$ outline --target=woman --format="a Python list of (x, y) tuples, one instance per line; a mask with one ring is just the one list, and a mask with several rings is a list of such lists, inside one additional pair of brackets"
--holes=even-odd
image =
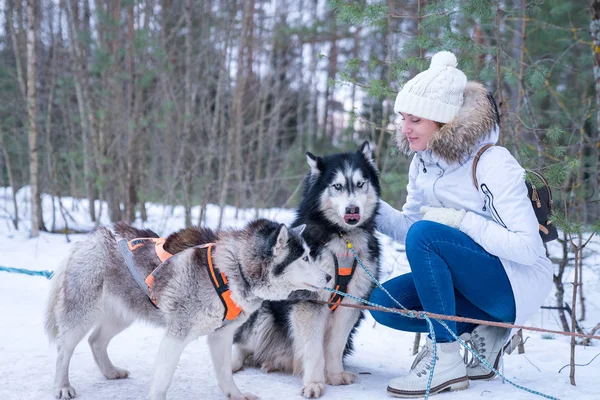
[[(402, 122), (397, 134), (397, 144), (401, 151), (415, 153), (410, 166), (407, 200), (400, 212), (382, 200), (376, 228), (383, 233), (405, 244), (411, 272), (390, 280), (383, 285), (401, 304), (409, 309), (495, 321), (520, 324), (539, 308), (550, 291), (552, 280), (552, 267), (538, 232), (538, 222), (527, 196), (524, 170), (505, 148), (494, 146), (487, 150), (478, 162), (476, 174), (478, 189), (473, 182), (472, 162), (478, 150), (486, 144), (496, 142), (499, 135), (499, 116), (494, 99), (482, 84), (467, 81), (465, 74), (457, 68), (456, 56), (449, 52), (439, 52), (433, 56), (430, 68), (411, 79), (398, 94), (395, 104), (395, 112), (400, 114)], [(446, 329), (434, 321), (438, 359), (435, 365), (431, 393), (468, 388), (469, 379), (492, 379), (495, 374), (477, 361), (466, 365), (459, 351), (460, 346)], [(502, 328), (447, 321), (447, 325), (457, 335), (469, 334), (476, 351), (493, 366), (497, 366), (509, 331)], [(388, 392), (398, 397), (413, 397), (425, 394), (434, 345), (428, 337), (426, 343), (416, 358), (408, 375), (389, 381)], [(383, 312), (372, 312), (374, 318), (382, 324), (402, 331), (429, 332), (425, 321)], [(384, 292), (376, 288), (371, 295), (371, 301), (389, 307), (397, 306)]]

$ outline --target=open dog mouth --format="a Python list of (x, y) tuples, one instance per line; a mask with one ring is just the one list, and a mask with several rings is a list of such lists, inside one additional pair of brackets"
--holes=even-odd
[(356, 225), (360, 220), (360, 214), (356, 213), (352, 214), (345, 214), (344, 216), (344, 220), (347, 224), (352, 225)]

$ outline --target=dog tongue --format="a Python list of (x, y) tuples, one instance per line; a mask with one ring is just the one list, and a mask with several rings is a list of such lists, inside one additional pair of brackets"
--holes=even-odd
[(360, 219), (360, 214), (345, 214), (344, 217), (345, 222), (349, 222), (351, 220), (359, 221)]

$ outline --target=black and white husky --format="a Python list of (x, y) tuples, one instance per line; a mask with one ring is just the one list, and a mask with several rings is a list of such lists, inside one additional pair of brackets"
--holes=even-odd
[[(234, 332), (264, 301), (286, 299), (293, 291), (302, 290), (314, 291), (324, 287), (331, 278), (311, 260), (308, 247), (301, 236), (302, 227), (288, 229), (285, 225), (264, 219), (251, 222), (244, 229), (217, 232), (207, 229), (188, 228), (170, 235), (164, 243), (164, 251), (174, 255), (166, 260), (157, 272), (152, 272), (159, 262), (153, 245), (136, 252), (136, 263), (143, 276), (153, 276), (152, 296), (159, 308), (155, 307), (134, 280), (125, 262), (124, 254), (118, 249), (115, 234), (102, 227), (81, 242), (76, 243), (54, 276), (47, 309), (45, 325), (48, 336), (57, 342), (57, 356), (54, 393), (58, 399), (73, 398), (76, 394), (69, 381), (68, 371), (71, 357), (76, 346), (91, 328), (95, 328), (88, 339), (97, 366), (108, 379), (126, 378), (129, 372), (113, 365), (107, 354), (107, 346), (112, 338), (136, 320), (144, 320), (166, 328), (157, 356), (150, 394), (152, 400), (164, 399), (183, 349), (195, 338), (206, 334), (219, 386), (228, 399), (241, 400), (257, 399), (254, 395), (241, 393), (232, 378), (231, 353)], [(115, 232), (126, 240), (158, 237), (153, 231), (136, 229), (125, 224), (117, 224)], [(232, 300), (239, 314), (226, 320), (227, 303), (216, 291), (216, 277), (221, 277), (221, 288), (228, 287), (227, 300)], [(214, 243), (211, 253), (201, 244)]]
[[(303, 198), (292, 226), (306, 225), (303, 236), (310, 248), (311, 255), (319, 266), (336, 279), (328, 283), (330, 288), (342, 287), (346, 278), (340, 276), (340, 271), (354, 271), (348, 283), (346, 292), (354, 296), (367, 299), (374, 285), (364, 270), (356, 262), (348, 247), (349, 241), (364, 264), (374, 276), (378, 276), (380, 247), (375, 234), (375, 216), (377, 212), (380, 187), (377, 170), (367, 141), (356, 152), (336, 154), (322, 157), (307, 153), (307, 159), (310, 169), (304, 183)], [(233, 367), (235, 372), (247, 365), (260, 367), (267, 372), (277, 370), (303, 375), (302, 395), (307, 398), (318, 398), (323, 394), (325, 383), (332, 385), (345, 385), (355, 381), (357, 376), (343, 369), (343, 358), (352, 348), (352, 335), (363, 315), (359, 310), (347, 307), (334, 307), (314, 303), (314, 300), (357, 303), (346, 298), (332, 297), (331, 293), (324, 290), (320, 293), (294, 294), (287, 301), (265, 302), (236, 333), (234, 340)]]

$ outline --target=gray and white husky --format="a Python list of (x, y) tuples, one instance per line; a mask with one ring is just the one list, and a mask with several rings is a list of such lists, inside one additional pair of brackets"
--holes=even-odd
[[(380, 187), (377, 170), (367, 141), (355, 152), (343, 153), (320, 157), (307, 152), (307, 159), (310, 169), (304, 184), (303, 198), (292, 226), (306, 225), (303, 235), (317, 264), (329, 274), (336, 277), (327, 287), (337, 288), (336, 263), (343, 269), (355, 268), (346, 290), (350, 295), (365, 299), (369, 297), (374, 285), (362, 267), (357, 265), (348, 247), (349, 241), (365, 266), (377, 278), (379, 267), (379, 243), (375, 235), (375, 216), (377, 212)], [(266, 371), (279, 370), (303, 375), (302, 395), (307, 398), (317, 398), (323, 394), (325, 383), (332, 385), (343, 385), (353, 383), (357, 377), (343, 368), (343, 356), (352, 350), (352, 335), (363, 315), (357, 308), (337, 307), (333, 312), (328, 305), (315, 304), (313, 300), (332, 301), (331, 293), (323, 291), (318, 293), (299, 294), (295, 293), (286, 301), (268, 301), (237, 331), (234, 340), (233, 367), (235, 372), (247, 365), (260, 367)], [(335, 301), (356, 304), (353, 300), (335, 298)]]
[[(156, 400), (165, 398), (181, 354), (188, 343), (202, 335), (208, 335), (208, 343), (219, 386), (229, 400), (256, 399), (254, 395), (241, 393), (232, 378), (231, 351), (234, 332), (265, 300), (279, 300), (287, 298), (294, 290), (314, 291), (324, 287), (331, 278), (313, 262), (306, 244), (300, 235), (303, 227), (291, 229), (282, 224), (263, 219), (249, 223), (244, 229), (215, 232), (209, 229), (188, 228), (170, 235), (164, 244), (164, 250), (175, 255), (164, 262), (156, 275), (152, 293), (159, 307), (155, 307), (134, 280), (116, 243), (116, 236), (108, 229), (100, 228), (81, 242), (75, 244), (54, 277), (47, 307), (45, 326), (48, 336), (57, 342), (57, 356), (54, 394), (61, 399), (75, 397), (75, 391), (70, 384), (68, 373), (70, 360), (76, 346), (90, 329), (94, 328), (88, 340), (95, 360), (102, 373), (109, 379), (127, 378), (129, 372), (113, 365), (107, 354), (109, 341), (136, 320), (143, 320), (167, 328), (158, 350), (149, 398)], [(207, 249), (197, 245), (213, 242), (212, 258), (215, 267), (227, 277), (232, 301), (244, 310), (234, 319), (226, 322), (224, 318), (224, 303), (217, 293), (209, 276)], [(143, 237), (158, 237), (153, 231), (136, 229), (125, 224), (116, 224), (115, 233), (128, 240)], [(137, 264), (145, 278), (159, 263), (155, 253), (138, 256)]]

